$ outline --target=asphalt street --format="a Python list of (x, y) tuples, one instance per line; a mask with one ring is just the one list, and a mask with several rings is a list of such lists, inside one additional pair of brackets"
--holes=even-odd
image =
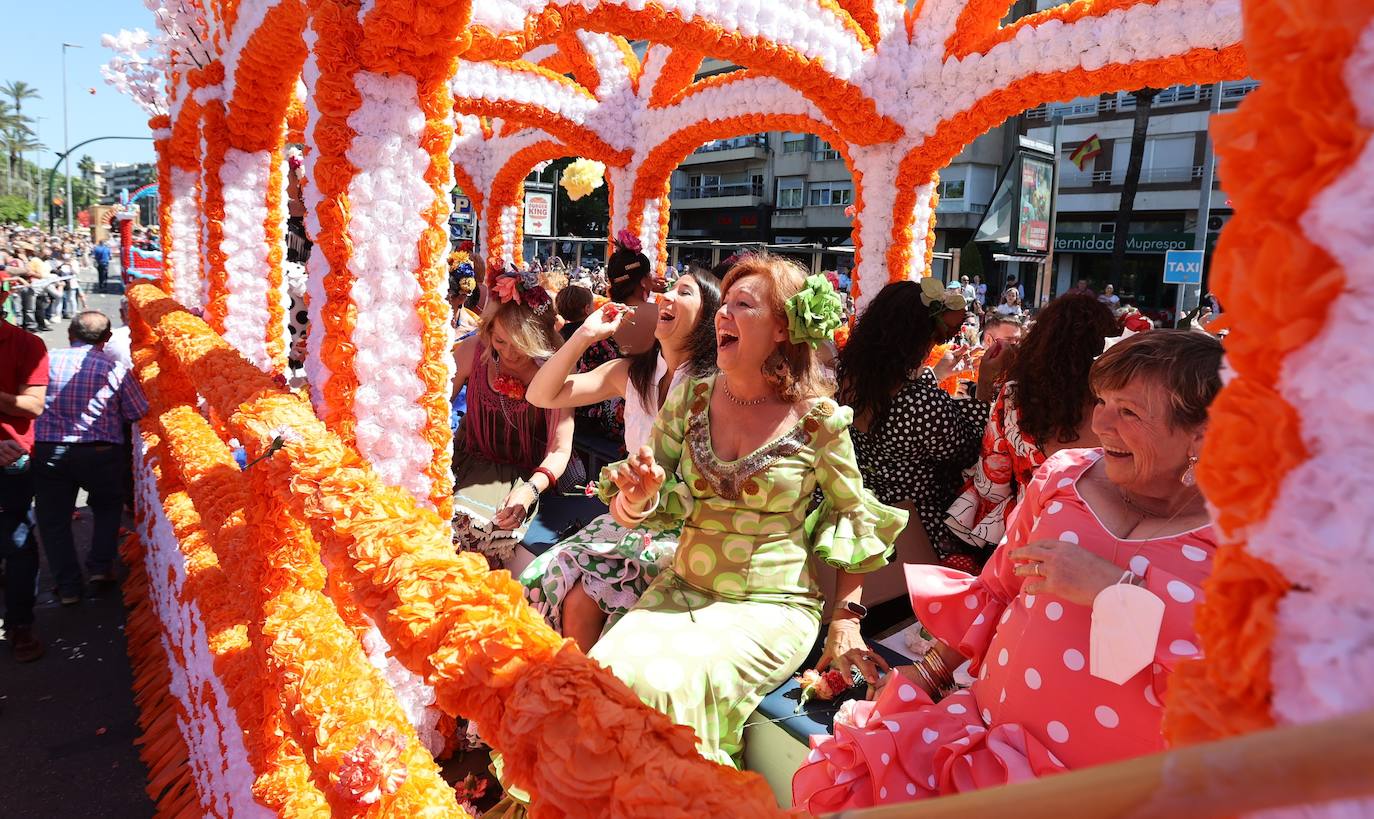
[[(138, 731), (124, 636), (125, 611), (116, 591), (100, 599), (86, 599), (74, 607), (62, 607), (52, 593), (52, 581), (43, 559), (35, 631), (46, 646), (46, 655), (34, 663), (15, 664), (7, 643), (0, 644), (0, 755), (5, 767), (0, 779), (0, 817), (151, 817), (153, 805), (144, 792), (146, 773), (134, 746)], [(89, 308), (105, 312), (118, 327), (119, 294), (95, 294), (95, 273), (91, 269), (81, 274)], [(78, 550), (84, 553), (89, 543), (91, 517), (82, 497), (78, 502), (78, 518), (73, 522)], [(65, 321), (60, 321), (42, 336), (50, 350), (68, 346)]]

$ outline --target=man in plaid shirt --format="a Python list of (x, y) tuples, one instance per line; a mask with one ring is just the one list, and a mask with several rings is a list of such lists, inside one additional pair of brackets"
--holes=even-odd
[(87, 567), (92, 595), (101, 593), (115, 585), (114, 564), (117, 552), (117, 537), (126, 496), (124, 472), (127, 468), (124, 426), (143, 417), (148, 405), (132, 373), (102, 349), (111, 336), (110, 318), (95, 310), (78, 313), (69, 326), (70, 348), (49, 352), (49, 381), (43, 414), (38, 418), (33, 456), (36, 505), (39, 530), (63, 605), (74, 605), (80, 601), (82, 582), (73, 540), (72, 519), (79, 489), (85, 489), (94, 518), (91, 547)]

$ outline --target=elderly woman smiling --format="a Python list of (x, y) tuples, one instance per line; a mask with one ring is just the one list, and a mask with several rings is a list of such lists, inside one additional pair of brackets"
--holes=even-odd
[[(861, 703), (851, 724), (836, 725), (834, 737), (814, 737), (812, 754), (794, 778), (795, 803), (814, 813), (968, 791), (1161, 751), (1161, 697), (1175, 664), (1199, 653), (1192, 619), (1217, 544), (1207, 510), (1193, 479), (1210, 403), (1220, 387), (1221, 344), (1203, 333), (1163, 330), (1138, 334), (1106, 351), (1089, 374), (1097, 401), (1091, 424), (1102, 448), (1062, 450), (1045, 461), (1009, 521), (1006, 537), (978, 578), (937, 565), (907, 567), (912, 604), (922, 623), (942, 642), (915, 665), (886, 674), (874, 702)], [(969, 689), (955, 691), (951, 670), (968, 658), (975, 680)]]

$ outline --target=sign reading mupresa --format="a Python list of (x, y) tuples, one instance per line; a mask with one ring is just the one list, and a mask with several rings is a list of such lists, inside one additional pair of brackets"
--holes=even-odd
[[(1140, 234), (1128, 234), (1126, 248), (1127, 254), (1164, 254), (1171, 250), (1188, 250), (1194, 247), (1194, 238), (1193, 234), (1177, 233), (1142, 233)], [(1112, 253), (1115, 245), (1115, 236), (1111, 234), (1057, 232), (1055, 242), (1055, 252), (1102, 253)]]

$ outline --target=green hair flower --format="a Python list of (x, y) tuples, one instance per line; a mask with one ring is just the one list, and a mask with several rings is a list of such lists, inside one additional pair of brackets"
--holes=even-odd
[(797, 344), (806, 343), (816, 349), (822, 342), (832, 340), (834, 333), (843, 323), (841, 299), (827, 278), (819, 274), (807, 276), (803, 289), (786, 302), (785, 310), (788, 320), (790, 341)]

